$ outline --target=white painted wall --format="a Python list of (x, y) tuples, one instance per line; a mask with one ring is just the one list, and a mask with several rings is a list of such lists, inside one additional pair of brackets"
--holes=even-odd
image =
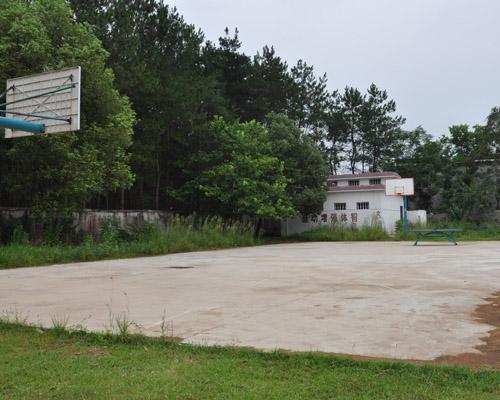
[(408, 222), (415, 223), (421, 223), (425, 225), (427, 222), (427, 214), (426, 210), (414, 210), (410, 211), (407, 211), (407, 216)]
[[(403, 198), (400, 196), (385, 196), (385, 190), (376, 190), (366, 191), (358, 190), (350, 192), (329, 192), (323, 207), (323, 211), (315, 220), (310, 217), (305, 221), (300, 216), (292, 219), (286, 219), (282, 221), (282, 228), (281, 232), (282, 236), (287, 236), (312, 230), (322, 226), (330, 226), (334, 225), (347, 227), (353, 224), (361, 228), (365, 225), (369, 225), (375, 221), (382, 224), (383, 228), (390, 234), (395, 234), (395, 224), (400, 218), (401, 207), (403, 207)], [(356, 202), (369, 202), (370, 209), (366, 210), (357, 210)], [(346, 210), (334, 210), (334, 203), (346, 203)], [(346, 220), (342, 220), (342, 214), (345, 214)]]

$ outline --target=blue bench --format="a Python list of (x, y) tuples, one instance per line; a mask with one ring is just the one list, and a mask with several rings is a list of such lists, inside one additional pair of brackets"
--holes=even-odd
[(462, 229), (439, 229), (436, 228), (432, 229), (419, 229), (407, 230), (407, 232), (413, 232), (418, 234), (418, 238), (414, 244), (415, 247), (419, 241), (428, 238), (444, 238), (450, 241), (455, 245), (457, 245), (456, 241), (452, 237), (449, 233), (458, 232), (462, 232)]

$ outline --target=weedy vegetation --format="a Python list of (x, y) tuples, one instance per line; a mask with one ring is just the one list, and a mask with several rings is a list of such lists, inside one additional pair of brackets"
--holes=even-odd
[[(500, 240), (500, 227), (492, 224), (485, 224), (479, 225), (471, 222), (455, 220), (456, 221), (444, 221), (428, 222), (427, 224), (417, 223), (408, 223), (408, 229), (462, 229), (462, 232), (453, 232), (452, 235), (456, 241), (485, 241)], [(394, 239), (397, 240), (404, 240), (405, 235), (403, 223), (400, 221), (397, 225), (397, 233)], [(416, 233), (408, 232), (408, 241), (415, 241), (418, 237)]]
[(170, 221), (166, 227), (149, 223), (133, 224), (126, 229), (120, 227), (117, 221), (113, 220), (104, 221), (101, 225), (101, 231), (99, 237), (85, 236), (78, 245), (66, 244), (53, 240), (37, 246), (30, 243), (27, 236), (20, 227), (15, 229), (10, 242), (5, 245), (0, 245), (0, 269), (41, 265), (120, 258), (127, 258), (184, 252), (219, 249), (257, 245), (267, 243), (264, 239), (255, 237), (253, 227), (237, 222), (226, 222), (218, 217), (197, 218), (196, 216), (184, 217), (177, 216)]
[[(176, 216), (166, 226), (147, 223), (135, 223), (123, 229), (115, 219), (102, 222), (100, 235), (96, 238), (86, 235), (79, 244), (63, 243), (56, 233), (62, 231), (56, 227), (49, 231), (50, 237), (40, 245), (35, 245), (29, 242), (27, 233), (19, 226), (15, 228), (8, 243), (0, 246), (0, 269), (77, 262), (159, 255), (176, 253), (292, 242), (319, 241), (379, 241), (404, 240), (404, 230), (402, 222), (397, 224), (397, 234), (391, 237), (375, 217), (369, 223), (359, 226), (336, 223), (297, 235), (284, 238), (272, 238), (256, 237), (253, 226), (235, 222), (227, 222), (218, 217), (199, 218), (194, 215), (187, 217)], [(479, 226), (463, 221), (422, 224), (409, 224), (409, 229), (452, 228), (462, 228), (463, 232), (454, 233), (453, 237), (458, 241), (500, 240), (500, 228), (490, 224)], [(416, 233), (408, 233), (408, 240), (413, 241), (417, 239)]]

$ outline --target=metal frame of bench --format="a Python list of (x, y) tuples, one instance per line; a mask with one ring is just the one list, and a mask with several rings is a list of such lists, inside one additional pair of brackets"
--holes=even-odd
[(419, 229), (407, 230), (407, 232), (412, 232), (417, 233), (419, 237), (414, 244), (415, 247), (419, 241), (425, 238), (435, 237), (439, 237), (444, 238), (450, 241), (455, 245), (457, 245), (456, 241), (446, 232), (462, 232), (462, 229), (439, 229), (435, 228), (433, 229)]

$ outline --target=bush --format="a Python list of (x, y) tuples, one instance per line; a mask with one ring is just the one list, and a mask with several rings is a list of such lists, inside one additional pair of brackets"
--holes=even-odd
[(28, 233), (26, 233), (21, 225), (18, 225), (14, 230), (10, 243), (20, 245), (28, 245), (29, 243), (29, 237)]

